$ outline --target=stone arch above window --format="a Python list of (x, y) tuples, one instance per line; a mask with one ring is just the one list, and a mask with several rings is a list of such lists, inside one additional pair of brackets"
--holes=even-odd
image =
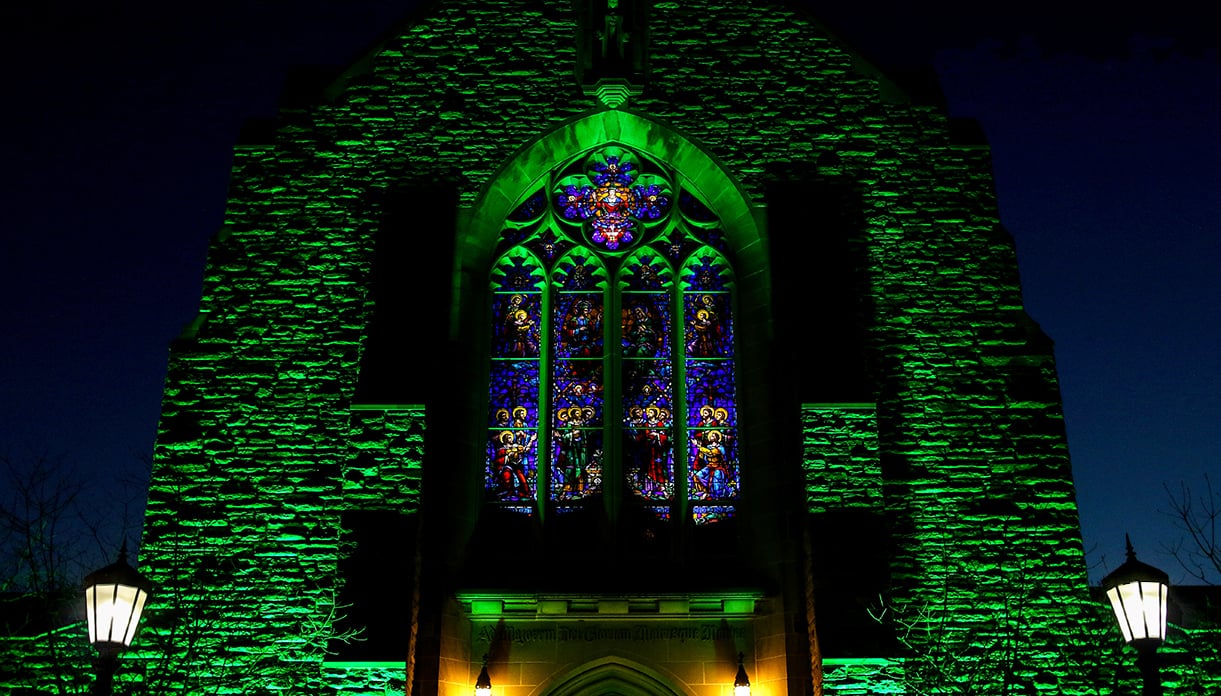
[(473, 278), (481, 277), (492, 262), (491, 256), (504, 220), (519, 206), (523, 196), (538, 188), (540, 178), (570, 160), (574, 153), (586, 152), (596, 143), (614, 143), (662, 162), (684, 176), (686, 189), (692, 191), (718, 216), (739, 279), (759, 278), (766, 293), (768, 259), (760, 214), (740, 184), (719, 161), (696, 143), (662, 122), (622, 109), (608, 109), (591, 113), (567, 122), (521, 148), (490, 178), (485, 188), (479, 192), (461, 224), (468, 233), (467, 240), (459, 251), (459, 266)]

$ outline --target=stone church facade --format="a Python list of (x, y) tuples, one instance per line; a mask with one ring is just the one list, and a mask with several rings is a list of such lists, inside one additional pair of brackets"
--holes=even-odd
[(998, 220), (987, 147), (934, 105), (911, 96), (812, 19), (782, 4), (539, 0), (439, 1), (318, 89), (289, 90), (275, 122), (251, 125), (236, 150), (225, 224), (211, 246), (198, 319), (172, 348), (140, 566), (160, 586), (127, 674), (172, 693), (353, 693), (470, 694), (485, 663), (495, 696), (606, 694), (727, 695), (742, 664), (755, 694), (950, 693), (1093, 693), (1095, 637), (1051, 343), (1023, 311), (1013, 242)]

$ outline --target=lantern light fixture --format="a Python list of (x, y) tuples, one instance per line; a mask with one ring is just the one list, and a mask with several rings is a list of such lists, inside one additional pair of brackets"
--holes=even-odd
[(1126, 643), (1133, 646), (1138, 652), (1137, 664), (1143, 679), (1142, 696), (1159, 696), (1163, 693), (1156, 653), (1166, 637), (1169, 576), (1163, 571), (1137, 560), (1129, 537), (1125, 535), (1127, 560), (1103, 579), (1101, 585), (1108, 599)]
[(744, 666), (744, 653), (740, 652), (738, 668), (734, 682), (734, 696), (750, 696), (751, 691), (750, 682)]
[(152, 583), (126, 562), (127, 548), (125, 540), (121, 547), (117, 561), (86, 576), (83, 583), (89, 642), (95, 647), (99, 655), (96, 665), (96, 675), (91, 694), (106, 696), (113, 692), (113, 679), (118, 666), (118, 654), (130, 646), (138, 627), (143, 610), (152, 590)]
[(476, 681), (474, 690), (475, 696), (491, 696), (492, 686), (487, 668), (488, 656), (486, 653), (482, 659), (482, 666)]
[(87, 575), (82, 583), (85, 594), (89, 641), (100, 653), (117, 652), (130, 646), (134, 637), (145, 605), (152, 589), (151, 582), (126, 562), (127, 548), (124, 541), (116, 562)]

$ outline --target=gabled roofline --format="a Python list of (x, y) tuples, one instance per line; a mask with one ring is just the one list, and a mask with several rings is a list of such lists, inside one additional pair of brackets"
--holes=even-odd
[[(406, 32), (442, 4), (442, 0), (426, 0), (415, 6), (403, 19), (395, 23), (343, 65), (308, 65), (290, 66), (280, 101), (280, 108), (290, 110), (306, 108), (319, 102), (330, 103), (337, 99), (353, 81), (372, 73), (377, 57), (388, 42)], [(944, 96), (931, 65), (924, 69), (901, 71), (884, 69), (806, 7), (792, 0), (774, 0), (817, 28), (849, 56), (855, 71), (876, 80), (879, 86), (879, 95), (884, 102), (896, 104), (916, 104), (945, 107)]]

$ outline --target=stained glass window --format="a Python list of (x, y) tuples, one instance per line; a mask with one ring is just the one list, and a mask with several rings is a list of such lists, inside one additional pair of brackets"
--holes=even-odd
[(606, 146), (574, 159), (551, 174), (540, 188), (523, 197), (505, 221), (500, 253), (491, 273), (492, 322), (486, 477), (488, 500), (508, 510), (532, 514), (545, 510), (562, 514), (600, 501), (608, 486), (624, 487), (641, 508), (666, 521), (681, 513), (696, 524), (712, 524), (733, 517), (739, 490), (733, 279), (716, 214), (665, 165), (622, 147)]
[(604, 448), (604, 361), (605, 329), (604, 325), (606, 273), (599, 258), (588, 249), (577, 248), (559, 262), (552, 273), (553, 303), (551, 335), (553, 363), (551, 386), (552, 431), (550, 500), (567, 503), (587, 498), (601, 491)]
[[(700, 250), (687, 259), (682, 275), (683, 331), (687, 394), (687, 416), (689, 451), (689, 476), (688, 497), (690, 501), (730, 503), (737, 498), (739, 483), (737, 460), (737, 415), (735, 391), (733, 326), (728, 266), (719, 254), (710, 250)], [(698, 524), (713, 521), (718, 516), (733, 515), (730, 504), (694, 506), (694, 515)]]
[(673, 470), (673, 417), (674, 409), (672, 347), (672, 272), (666, 259), (656, 252), (643, 250), (628, 258), (622, 269), (620, 282), (622, 378), (625, 469), (631, 490), (646, 500), (671, 500), (675, 490)]
[(538, 481), (538, 430), (540, 406), (541, 342), (543, 271), (541, 264), (527, 250), (515, 249), (504, 255), (494, 269), (492, 276), (492, 301), (494, 317), (491, 329), (491, 368), (487, 447), (486, 487), (498, 501), (517, 504), (534, 502)]

